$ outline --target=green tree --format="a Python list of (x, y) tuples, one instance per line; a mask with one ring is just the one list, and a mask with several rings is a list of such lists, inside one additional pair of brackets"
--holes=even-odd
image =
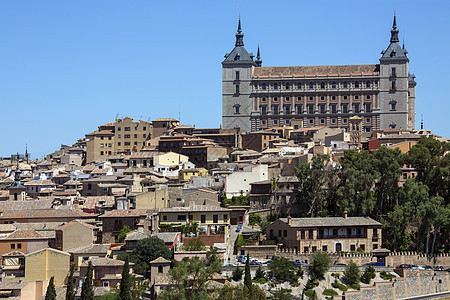
[(350, 261), (350, 262), (346, 267), (344, 273), (344, 277), (346, 280), (347, 281), (352, 284), (356, 284), (359, 283), (360, 279), (360, 273), (359, 269), (356, 264), (352, 261)]
[(54, 277), (53, 275), (50, 279), (49, 284), (47, 288), (46, 294), (45, 296), (45, 300), (56, 300), (56, 291), (54, 283)]
[(272, 294), (269, 299), (274, 300), (288, 300), (292, 299), (293, 295), (292, 294), (292, 290), (290, 289), (281, 288), (272, 292)]
[(149, 237), (138, 241), (137, 247), (133, 251), (131, 257), (131, 261), (135, 263), (134, 272), (138, 274), (144, 275), (149, 267), (149, 262), (161, 256), (166, 259), (171, 259), (171, 252), (169, 248), (165, 245), (164, 241), (156, 237)]
[(240, 284), (234, 287), (234, 286), (225, 285), (222, 289), (219, 290), (217, 297), (213, 297), (214, 299), (221, 300), (266, 300), (267, 298), (263, 290), (260, 289), (257, 285), (253, 285), (252, 290), (248, 292), (248, 288)]
[(258, 224), (261, 223), (262, 219), (260, 215), (255, 213), (251, 213), (249, 216), (249, 224), (252, 225)]
[(271, 269), (272, 276), (278, 280), (282, 281), (286, 281), (292, 279), (290, 278), (296, 277), (296, 268), (287, 258), (281, 257), (275, 257), (271, 262), (269, 266), (270, 271)]
[(94, 299), (93, 280), (93, 267), (91, 261), (89, 261), (86, 274), (84, 280), (82, 284), (81, 296), (80, 300), (92, 300)]
[(73, 264), (71, 264), (68, 278), (67, 282), (66, 297), (65, 299), (68, 300), (75, 300), (75, 294), (76, 296), (75, 288), (74, 284), (75, 284), (74, 276), (75, 265)]
[(361, 277), (361, 281), (366, 284), (370, 284), (371, 279), (375, 278), (376, 274), (375, 273), (375, 268), (373, 266), (370, 266), (366, 267), (364, 272), (362, 276)]
[(242, 268), (237, 267), (233, 270), (232, 275), (232, 280), (236, 281), (240, 281), (242, 278), (244, 272)]
[(130, 227), (126, 225), (124, 225), (124, 227), (120, 230), (119, 234), (115, 240), (116, 243), (123, 243), (125, 240), (127, 233), (131, 232), (132, 231)]
[(251, 275), (250, 270), (250, 257), (251, 256), (247, 255), (246, 265), (245, 266), (244, 283), (244, 287), (247, 287), (250, 291), (252, 287)]
[(198, 238), (191, 238), (193, 239), (189, 239), (183, 246), (183, 249), (186, 251), (200, 251), (205, 250), (205, 244)]
[(121, 300), (131, 300), (131, 287), (132, 281), (130, 273), (129, 262), (128, 258), (127, 258), (123, 267), (122, 276), (122, 278), (120, 284), (120, 289), (118, 299)]
[(312, 255), (311, 260), (311, 275), (315, 278), (316, 278), (320, 280), (324, 278), (324, 275), (328, 270), (330, 262), (330, 258), (327, 253), (319, 251), (317, 251)]
[(261, 266), (259, 266), (256, 271), (255, 274), (255, 275), (254, 279), (258, 279), (265, 278), (265, 273), (263, 269), (262, 270)]

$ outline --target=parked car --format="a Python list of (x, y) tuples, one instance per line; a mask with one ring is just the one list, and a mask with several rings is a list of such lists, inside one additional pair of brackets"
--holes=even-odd
[(425, 265), (425, 270), (433, 270), (433, 268), (431, 266), (427, 265), (426, 267)]
[(242, 262), (245, 263), (247, 258), (247, 256), (245, 255), (240, 255), (238, 258), (238, 262)]
[(262, 266), (268, 266), (270, 263), (270, 261), (259, 261), (259, 265)]
[(237, 265), (232, 263), (228, 263), (223, 266), (227, 267), (236, 267)]
[(250, 265), (259, 265), (259, 261), (258, 260), (253, 258), (254, 259), (250, 258)]
[(238, 225), (236, 231), (237, 232), (238, 232), (242, 229), (243, 225), (243, 224), (242, 220)]
[(307, 266), (307, 264), (300, 260), (295, 260), (297, 261), (292, 261), (293, 265), (298, 267)]
[(411, 269), (412, 265), (408, 264), (402, 264), (395, 267), (398, 269)]
[(432, 268), (433, 270), (440, 271), (444, 271), (444, 267), (442, 266), (434, 266), (436, 267)]
[(425, 267), (420, 265), (411, 265), (411, 269), (425, 270)]
[(382, 262), (371, 262), (364, 265), (365, 266), (374, 266), (372, 267), (379, 266), (384, 266), (384, 263)]

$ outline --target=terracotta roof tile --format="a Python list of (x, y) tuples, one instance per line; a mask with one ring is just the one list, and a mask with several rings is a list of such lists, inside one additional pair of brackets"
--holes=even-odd
[(113, 210), (104, 214), (98, 217), (102, 218), (113, 217), (111, 218), (118, 217), (132, 217), (147, 216), (147, 210), (143, 209), (135, 209), (131, 210)]
[(95, 229), (95, 226), (88, 224), (84, 222), (81, 222), (76, 220), (74, 221), (68, 222), (68, 223), (57, 228), (56, 230), (64, 230), (68, 228), (77, 223), (82, 225), (86, 227), (91, 229)]
[(47, 237), (44, 237), (32, 229), (18, 229), (6, 237), (5, 239), (44, 239)]

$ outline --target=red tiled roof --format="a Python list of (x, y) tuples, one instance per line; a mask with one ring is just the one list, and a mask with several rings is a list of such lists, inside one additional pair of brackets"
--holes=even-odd
[(47, 239), (47, 237), (44, 237), (32, 229), (18, 229), (6, 237), (5, 239)]
[(40, 218), (44, 219), (47, 218), (57, 217), (64, 218), (62, 217), (81, 218), (94, 218), (95, 215), (85, 213), (80, 210), (62, 209), (37, 209), (35, 210), (26, 210), (8, 211), (4, 211), (0, 218), (1, 219), (26, 219), (31, 218), (29, 219)]
[(146, 216), (147, 214), (147, 210), (143, 209), (135, 209), (131, 210), (113, 210), (104, 214), (98, 217), (101, 217), (99, 218), (114, 217), (133, 217)]
[(68, 222), (68, 223), (57, 228), (56, 230), (64, 230), (68, 228), (77, 223), (82, 225), (88, 228), (93, 229), (96, 227), (94, 226), (83, 222), (75, 221), (70, 221), (72, 222)]

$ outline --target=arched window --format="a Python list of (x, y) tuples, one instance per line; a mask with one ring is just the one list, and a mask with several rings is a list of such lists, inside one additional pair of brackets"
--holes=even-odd
[(264, 82), (262, 85), (262, 89), (265, 90), (266, 90), (266, 84)]
[(274, 90), (278, 90), (278, 85), (276, 82), (273, 87), (274, 87)]
[(314, 87), (313, 83), (311, 81), (309, 84), (309, 89), (313, 89)]
[(369, 88), (371, 87), (371, 85), (370, 81), (367, 81), (366, 83), (366, 87)]
[(322, 81), (321, 85), (321, 89), (324, 89), (325, 87), (325, 85)]
[(285, 89), (290, 89), (290, 84), (288, 83), (286, 83), (285, 87), (287, 88)]
[(348, 85), (346, 81), (344, 81), (343, 84), (343, 88), (348, 88)]
[(355, 88), (359, 88), (359, 83), (357, 80), (355, 83)]
[(336, 87), (336, 82), (332, 82), (332, 88), (335, 89)]
[(158, 266), (158, 273), (163, 273), (163, 266), (159, 265), (161, 266)]

